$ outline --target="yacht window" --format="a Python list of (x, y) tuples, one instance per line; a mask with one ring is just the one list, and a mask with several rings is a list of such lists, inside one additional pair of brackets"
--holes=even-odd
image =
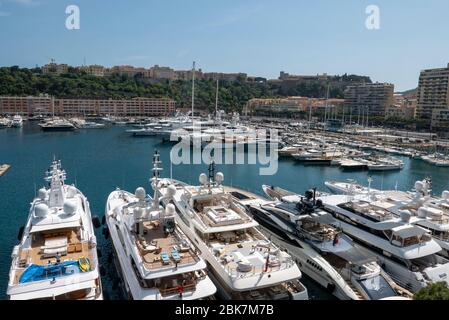
[(435, 266), (437, 263), (437, 259), (436, 255), (432, 254), (427, 256), (409, 260), (411, 264), (410, 270), (415, 272), (424, 270), (426, 268)]

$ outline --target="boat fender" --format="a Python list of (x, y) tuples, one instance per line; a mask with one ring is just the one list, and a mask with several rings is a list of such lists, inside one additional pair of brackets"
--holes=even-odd
[(105, 225), (106, 223), (106, 216), (105, 215), (103, 216), (101, 221), (102, 225)]
[(328, 283), (327, 288), (328, 291), (332, 293), (333, 291), (334, 293), (336, 286), (335, 288), (335, 284), (331, 283)]
[(22, 225), (19, 229), (17, 237), (17, 238), (20, 242), (22, 239), (23, 234), (25, 227), (23, 226)]
[(101, 225), (100, 220), (98, 216), (94, 215), (93, 217), (92, 215), (92, 221), (95, 228), (99, 228)]
[(102, 232), (105, 238), (105, 239), (109, 239), (110, 233), (109, 234), (109, 229), (107, 227), (103, 227), (103, 231)]

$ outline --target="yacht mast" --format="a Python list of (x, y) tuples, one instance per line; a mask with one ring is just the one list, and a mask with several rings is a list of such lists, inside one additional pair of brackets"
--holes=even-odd
[(195, 87), (195, 61), (193, 62), (192, 73), (192, 104), (191, 109), (192, 107), (191, 114), (192, 120), (193, 122), (194, 110), (194, 97)]
[(219, 83), (219, 79), (217, 79), (216, 86), (216, 92), (215, 107), (216, 119), (218, 116), (218, 97)]

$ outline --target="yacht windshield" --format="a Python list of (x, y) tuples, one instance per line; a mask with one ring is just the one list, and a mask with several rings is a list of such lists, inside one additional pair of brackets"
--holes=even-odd
[(386, 280), (380, 275), (369, 279), (359, 280), (360, 285), (362, 286), (371, 299), (376, 300), (392, 296), (396, 296), (396, 293)]

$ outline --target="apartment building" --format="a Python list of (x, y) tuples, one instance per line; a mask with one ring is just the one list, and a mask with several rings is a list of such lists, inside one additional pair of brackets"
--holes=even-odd
[(368, 108), (370, 116), (384, 117), (387, 109), (394, 104), (394, 85), (387, 83), (366, 83), (346, 87), (345, 93), (345, 102), (347, 107), (351, 110), (357, 110), (360, 108)]
[(417, 96), (417, 118), (422, 119), (433, 119), (433, 111), (437, 109), (449, 109), (449, 63), (447, 68), (429, 69), (421, 71), (419, 81)]
[(44, 65), (41, 69), (43, 74), (61, 74), (68, 73), (69, 66), (66, 64), (58, 64), (54, 62), (51, 62), (51, 63)]
[(16, 113), (26, 116), (41, 114), (54, 114), (60, 116), (85, 115), (102, 115), (131, 116), (158, 116), (172, 114), (175, 110), (175, 101), (167, 98), (145, 98), (123, 99), (56, 99), (49, 97), (6, 97), (0, 96), (0, 114), (11, 115)]
[(90, 65), (86, 66), (82, 66), (78, 68), (81, 71), (83, 71), (87, 73), (88, 74), (101, 77), (105, 75), (105, 69), (103, 66), (99, 65)]
[(53, 98), (47, 96), (37, 97), (30, 96), (26, 97), (6, 96), (0, 96), (0, 114), (10, 115), (17, 114), (23, 115), (44, 114), (50, 114), (52, 111), (53, 102)]

